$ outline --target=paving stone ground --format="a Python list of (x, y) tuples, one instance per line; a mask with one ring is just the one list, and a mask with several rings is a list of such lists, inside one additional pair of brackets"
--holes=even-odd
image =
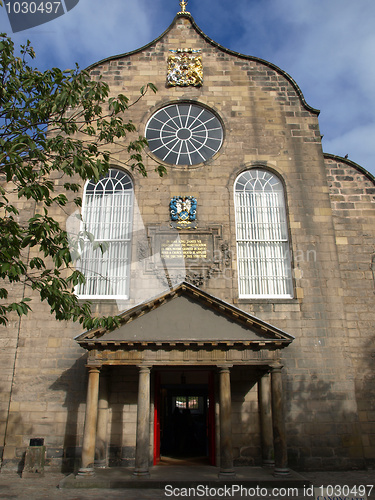
[[(15, 499), (22, 500), (57, 500), (61, 499), (70, 500), (100, 499), (153, 500), (166, 500), (170, 498), (199, 498), (205, 500), (233, 499), (237, 500), (246, 498), (256, 500), (267, 498), (267, 500), (300, 500), (315, 499), (300, 489), (297, 493), (293, 488), (288, 491), (280, 491), (281, 495), (276, 495), (271, 488), (259, 490), (257, 496), (256, 491), (243, 491), (232, 495), (230, 491), (219, 490), (215, 491), (211, 489), (207, 491), (199, 490), (189, 492), (181, 490), (177, 490), (173, 493), (169, 490), (143, 489), (59, 489), (58, 486), (65, 475), (57, 473), (47, 473), (41, 478), (21, 478), (19, 474), (7, 472), (0, 474), (0, 499), (11, 500)], [(365, 471), (333, 472), (304, 472), (303, 476), (311, 482), (315, 487), (331, 485), (347, 486), (351, 487), (363, 485), (367, 486), (367, 493), (375, 483), (375, 469)], [(333, 500), (352, 500), (353, 496), (341, 495), (334, 495)], [(375, 500), (375, 487), (373, 487), (371, 494), (367, 496), (367, 500)], [(324, 496), (319, 499), (324, 500)], [(327, 496), (326, 500), (331, 500)]]

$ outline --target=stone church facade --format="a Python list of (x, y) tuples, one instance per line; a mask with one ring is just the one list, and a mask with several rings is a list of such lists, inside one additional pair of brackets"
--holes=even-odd
[[(375, 177), (350, 160), (322, 152), (317, 110), (308, 105), (294, 79), (273, 64), (223, 48), (204, 34), (184, 8), (161, 36), (141, 49), (100, 61), (89, 68), (92, 77), (107, 80), (113, 95), (121, 93), (136, 101), (141, 87), (151, 81), (159, 89), (156, 94), (149, 92), (129, 111), (139, 134), (148, 137), (147, 177), (126, 168), (123, 148), (112, 147), (112, 172), (97, 184), (88, 182), (83, 193), (83, 217), (99, 241), (109, 241), (108, 254), (100, 259), (87, 247), (79, 264), (87, 275), (87, 284), (77, 291), (83, 300), (91, 299), (97, 313), (121, 314), (118, 330), (82, 332), (77, 324), (54, 322), (46, 306), (35, 302), (33, 313), (19, 320), (13, 319), (2, 333), (0, 360), (2, 368), (0, 411), (0, 447), (3, 469), (18, 467), (31, 438), (44, 438), (48, 468), (79, 468), (82, 474), (89, 473), (94, 465), (134, 467), (136, 475), (148, 474), (163, 457), (178, 458), (203, 457), (203, 463), (219, 466), (221, 474), (231, 476), (239, 465), (273, 465), (279, 474), (286, 474), (289, 467), (300, 469), (328, 469), (363, 468), (375, 461), (374, 319), (375, 263)], [(168, 171), (162, 178), (153, 170), (158, 161)]]

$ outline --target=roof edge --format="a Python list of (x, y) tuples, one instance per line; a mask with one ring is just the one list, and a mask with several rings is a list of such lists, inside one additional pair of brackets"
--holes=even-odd
[(323, 152), (323, 154), (324, 158), (336, 160), (342, 163), (345, 163), (357, 170), (363, 174), (370, 180), (375, 184), (375, 177), (373, 174), (363, 167), (355, 162), (347, 158), (341, 157), (341, 156)]
[(234, 51), (223, 46), (206, 35), (199, 27), (190, 13), (186, 12), (180, 12), (175, 17), (170, 25), (163, 33), (153, 40), (145, 45), (139, 48), (129, 52), (123, 53), (105, 58), (85, 68), (85, 71), (89, 71), (97, 66), (106, 62), (135, 54), (153, 45), (162, 39), (173, 27), (178, 19), (182, 17), (189, 19), (193, 27), (198, 34), (211, 45), (226, 53), (239, 58), (256, 62), (265, 65), (279, 73), (288, 80), (297, 93), (297, 94), (306, 110), (319, 116), (321, 110), (311, 107), (306, 101), (301, 89), (295, 81), (289, 74), (273, 63), (257, 57), (247, 55)]
[(320, 110), (312, 107), (306, 101), (301, 89), (292, 77), (286, 72), (276, 65), (270, 62), (260, 58), (253, 56), (248, 55), (238, 52), (234, 51), (223, 46), (209, 37), (201, 30), (192, 17), (191, 16), (191, 21), (192, 25), (197, 32), (208, 42), (220, 50), (231, 55), (244, 59), (251, 60), (265, 65), (279, 73), (287, 79), (291, 84), (296, 91), (304, 107), (309, 111), (317, 115), (320, 115)]

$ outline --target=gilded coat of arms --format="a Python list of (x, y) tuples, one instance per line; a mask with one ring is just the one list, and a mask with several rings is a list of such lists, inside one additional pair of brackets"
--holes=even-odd
[(171, 50), (172, 54), (168, 56), (168, 68), (167, 83), (171, 86), (201, 86), (203, 83), (203, 71), (202, 58), (199, 54), (201, 50), (185, 49), (179, 49), (175, 50)]
[(178, 196), (172, 198), (170, 202), (170, 214), (172, 222), (171, 225), (176, 228), (196, 228), (196, 217), (197, 201), (195, 197), (189, 196)]

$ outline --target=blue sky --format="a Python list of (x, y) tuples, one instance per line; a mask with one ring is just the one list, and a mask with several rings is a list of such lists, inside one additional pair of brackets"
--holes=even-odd
[[(230, 49), (270, 61), (289, 73), (301, 88), (308, 104), (321, 110), (320, 123), (324, 151), (342, 156), (348, 154), (349, 158), (375, 174), (375, 0), (189, 0), (188, 8), (200, 28), (212, 39)], [(137, 49), (156, 38), (169, 26), (179, 9), (179, 0), (80, 0), (76, 7), (61, 17), (44, 25), (11, 35), (17, 46), (29, 39), (37, 53), (36, 66), (41, 69), (57, 66), (63, 69), (73, 68), (76, 61), (82, 69), (103, 58)], [(11, 34), (11, 28), (4, 9), (0, 9), (0, 31)]]

